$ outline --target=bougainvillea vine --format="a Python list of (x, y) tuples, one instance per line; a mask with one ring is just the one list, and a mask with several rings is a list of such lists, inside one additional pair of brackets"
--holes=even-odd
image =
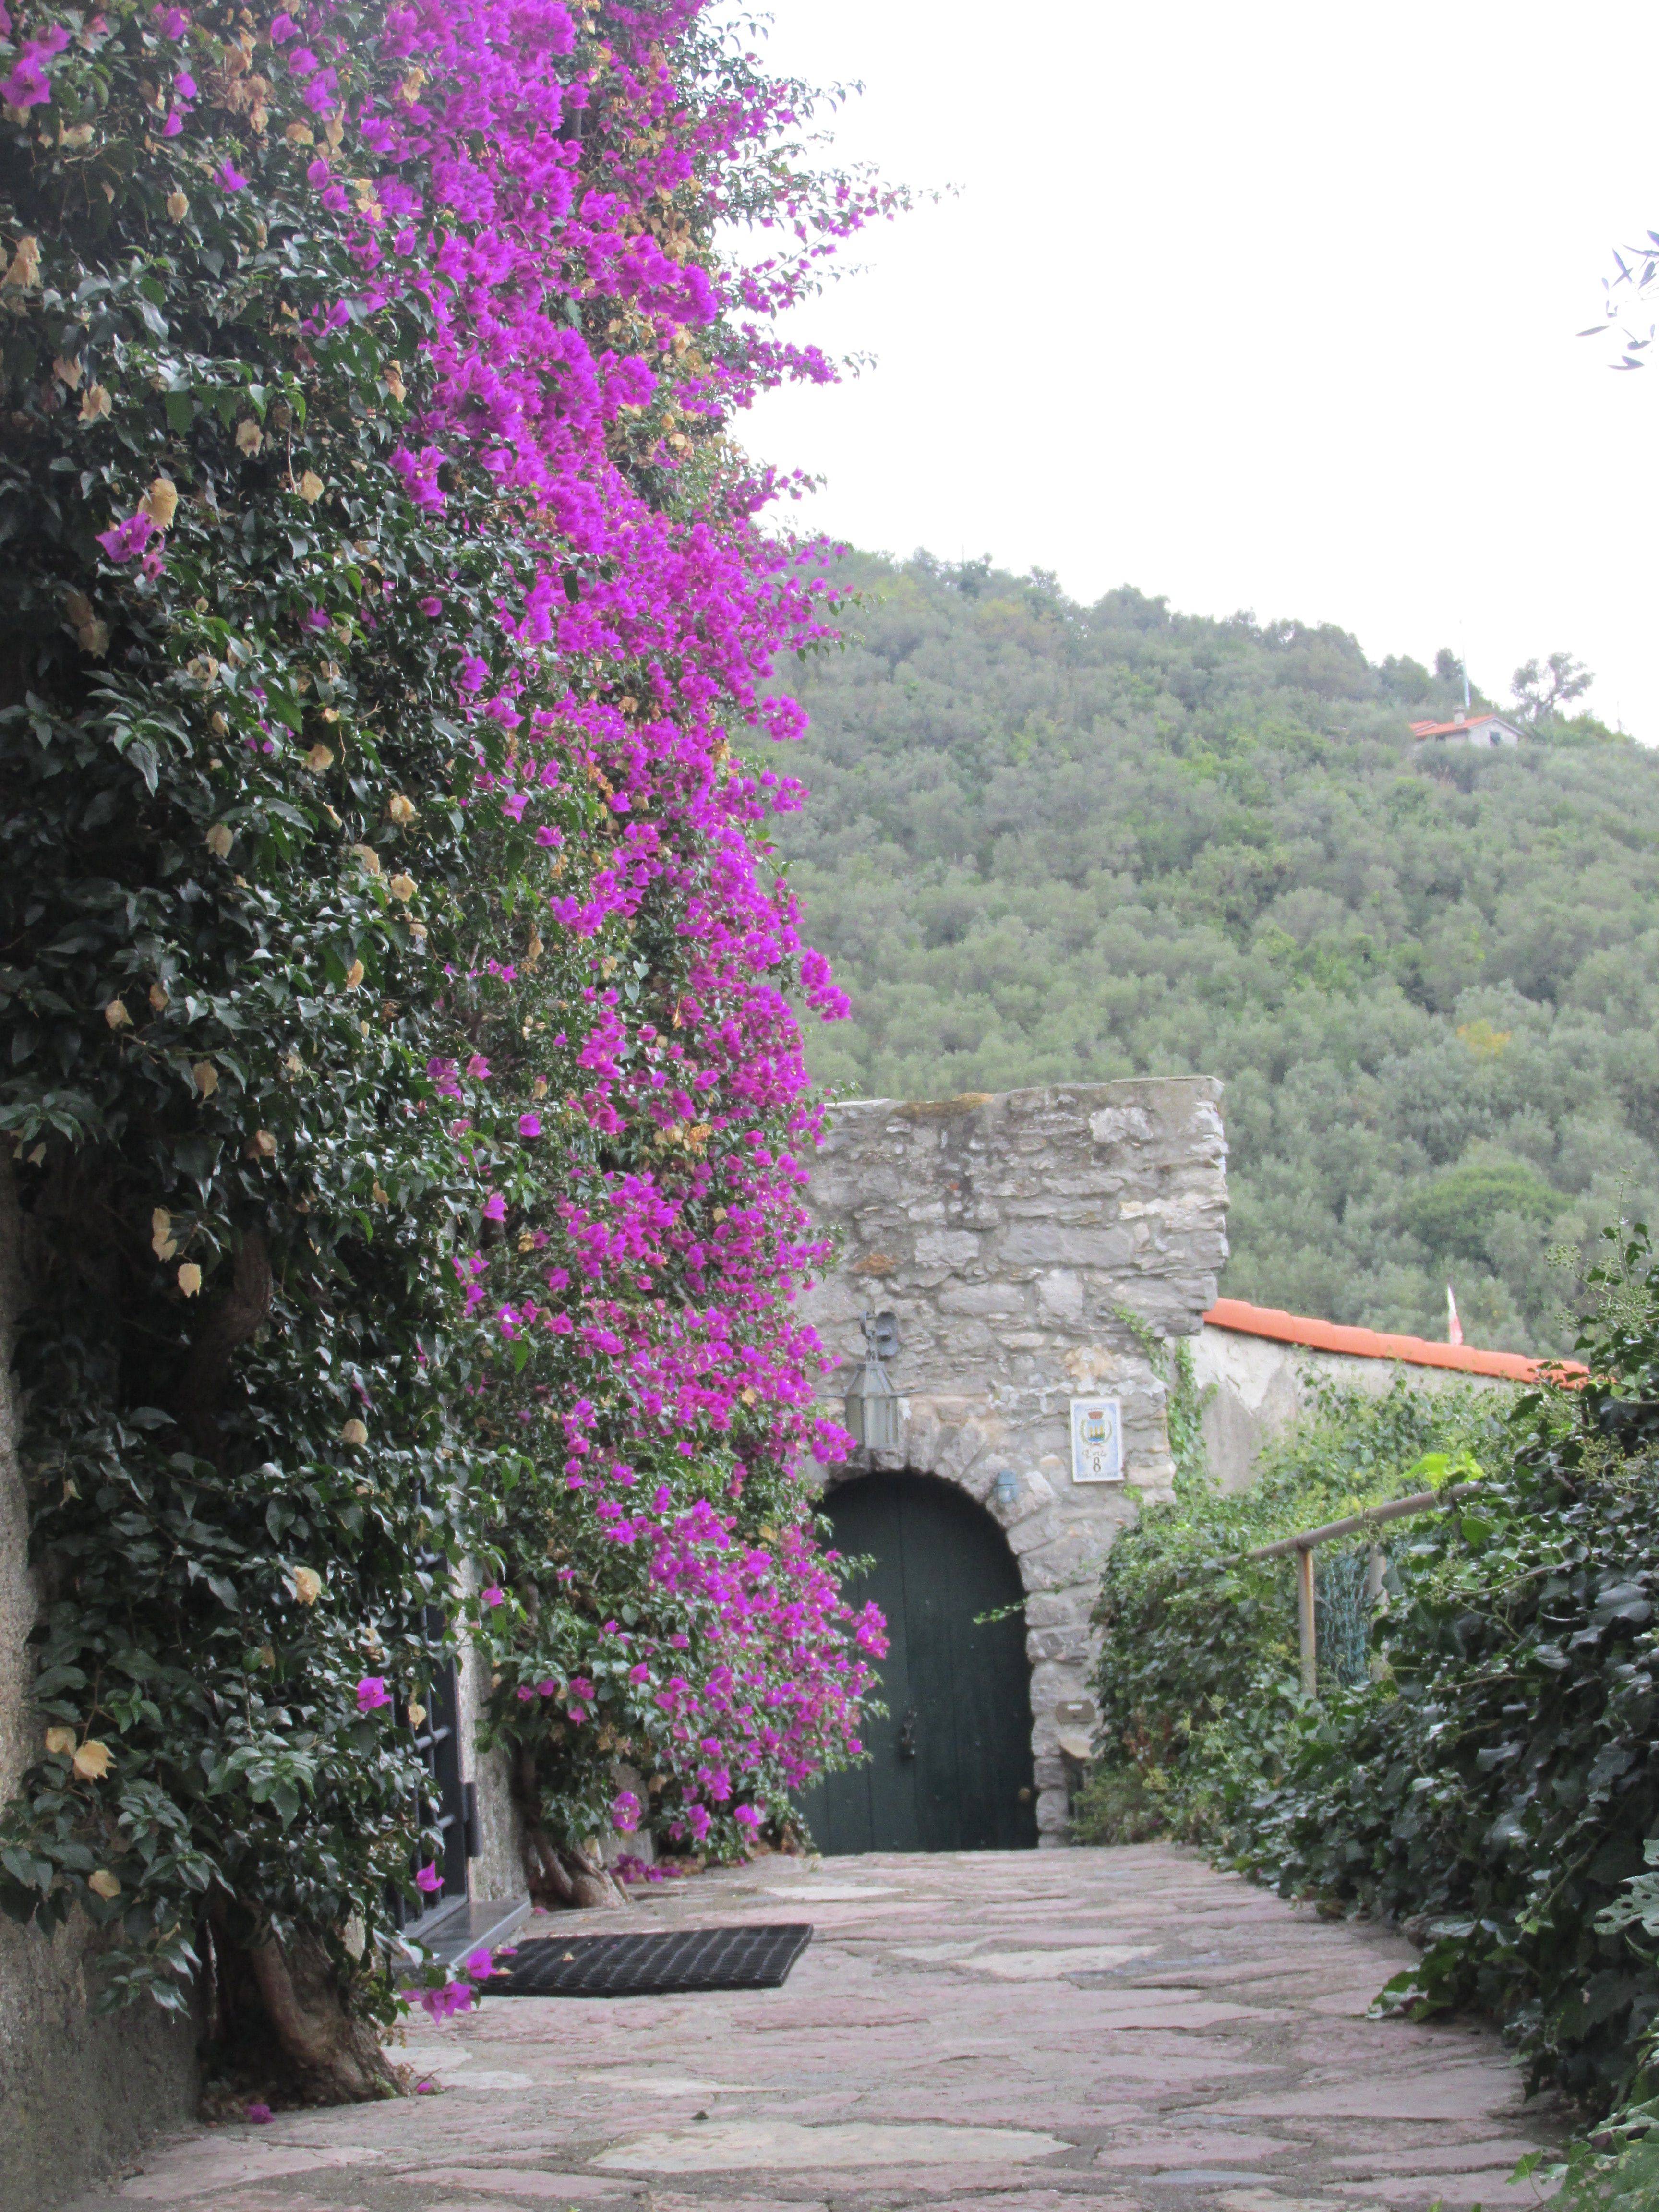
[(483, 1644), (538, 1894), (580, 1898), (606, 1828), (727, 1852), (789, 1818), (789, 1792), (848, 1755), (880, 1623), (850, 1613), (812, 1537), (801, 1466), (841, 1448), (811, 1407), (817, 1348), (791, 1302), (817, 1254), (801, 1193), (816, 1132), (792, 997), (830, 1017), (841, 1005), (825, 963), (805, 948), (765, 825), (800, 793), (763, 756), (800, 724), (772, 668), (823, 639), (831, 611), (807, 550), (760, 526), (774, 485), (729, 441), (730, 419), (765, 384), (831, 370), (768, 331), (842, 238), (889, 204), (863, 179), (814, 173), (797, 142), (811, 106), (688, 0), (568, 9), (551, 0), (248, 10), (118, 4), (0, 16), (0, 290), (9, 434), (0, 465), (0, 769), (7, 786), (0, 1125), (12, 1139), (29, 1279), (21, 1340), (35, 1548), (49, 1594), (38, 1682), (44, 1746), (0, 1838), (8, 1906), (52, 1921), (77, 1904), (107, 1931), (106, 1994), (178, 2003), (204, 1974), (217, 2032), (272, 2031), (313, 2094), (379, 2094), (393, 2081), (372, 2029), (397, 2003), (391, 1917), (436, 1866), (417, 1747), (436, 1675), (462, 1633)]

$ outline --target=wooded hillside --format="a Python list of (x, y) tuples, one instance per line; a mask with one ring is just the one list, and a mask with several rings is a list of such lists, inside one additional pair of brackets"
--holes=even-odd
[(1471, 1340), (1506, 1348), (1565, 1347), (1562, 1259), (1621, 1211), (1644, 1215), (1659, 1194), (1659, 758), (1587, 719), (1543, 723), (1519, 753), (1414, 755), (1408, 723), (1462, 703), (1454, 661), (1371, 663), (1340, 629), (1184, 617), (1127, 588), (1083, 609), (1048, 580), (917, 559), (897, 568), (859, 556), (846, 566), (864, 596), (847, 621), (847, 647), (811, 664), (804, 690), (813, 726), (790, 764), (811, 795), (781, 832), (809, 938), (831, 956), (854, 1013), (811, 1037), (816, 1075), (840, 1095), (936, 1096), (1055, 1080), (1202, 1072), (1225, 1078), (1233, 1194), (1228, 1293), (1349, 1322), (1442, 1336), (1449, 1274)]

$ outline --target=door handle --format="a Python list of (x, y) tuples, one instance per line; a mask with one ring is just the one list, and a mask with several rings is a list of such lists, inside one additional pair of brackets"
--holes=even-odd
[(912, 1706), (908, 1708), (904, 1715), (897, 1743), (897, 1753), (901, 1759), (908, 1761), (915, 1759), (918, 1754), (915, 1731), (917, 1717), (915, 1709)]

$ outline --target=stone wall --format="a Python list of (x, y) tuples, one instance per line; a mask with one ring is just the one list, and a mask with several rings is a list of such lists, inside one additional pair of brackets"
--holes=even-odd
[[(1088, 1619), (1105, 1552), (1142, 1497), (1166, 1497), (1171, 1479), (1161, 1351), (1149, 1358), (1146, 1343), (1197, 1333), (1225, 1254), (1225, 1151), (1217, 1081), (1187, 1079), (1036, 1089), (918, 1104), (873, 1100), (840, 1105), (812, 1174), (811, 1200), (817, 1221), (836, 1237), (838, 1255), (800, 1304), (841, 1365), (824, 1382), (825, 1408), (837, 1415), (864, 1349), (860, 1316), (891, 1309), (902, 1347), (888, 1369), (903, 1402), (903, 1447), (873, 1463), (938, 1475), (963, 1487), (1003, 1525), (1025, 1586), (1039, 1833), (1044, 1844), (1065, 1840), (1066, 1781), (1059, 1737), (1079, 1728), (1091, 1652)], [(1097, 1389), (1122, 1402), (1125, 1482), (1119, 1487), (1072, 1481), (1070, 1400)], [(1006, 1471), (1018, 1479), (1015, 1502), (999, 1503), (995, 1480)]]
[[(95, 1955), (90, 1927), (73, 1922), (51, 1936), (0, 1919), (0, 2204), (6, 2212), (33, 2212), (76, 2195), (128, 2164), (149, 2133), (188, 2121), (197, 2096), (195, 2031), (147, 2006), (112, 2019), (91, 2013)], [(19, 1281), (16, 1206), (9, 1158), (0, 1155), (0, 1802), (11, 1796), (39, 1739), (27, 1700), (30, 1661), (27, 1641), (40, 1601), (27, 1561), (27, 1512), (16, 1451), (16, 1411), (11, 1373), (12, 1339)]]

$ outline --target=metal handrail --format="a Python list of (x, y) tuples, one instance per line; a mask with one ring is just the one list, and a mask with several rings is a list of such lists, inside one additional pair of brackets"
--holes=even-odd
[(1320, 1527), (1221, 1559), (1219, 1565), (1230, 1566), (1291, 1555), (1297, 1556), (1300, 1673), (1304, 1692), (1311, 1698), (1317, 1692), (1317, 1654), (1314, 1551), (1322, 1542), (1362, 1532), (1376, 1524), (1421, 1513), (1480, 1489), (1478, 1481), (1465, 1481), (1392, 1501)]

